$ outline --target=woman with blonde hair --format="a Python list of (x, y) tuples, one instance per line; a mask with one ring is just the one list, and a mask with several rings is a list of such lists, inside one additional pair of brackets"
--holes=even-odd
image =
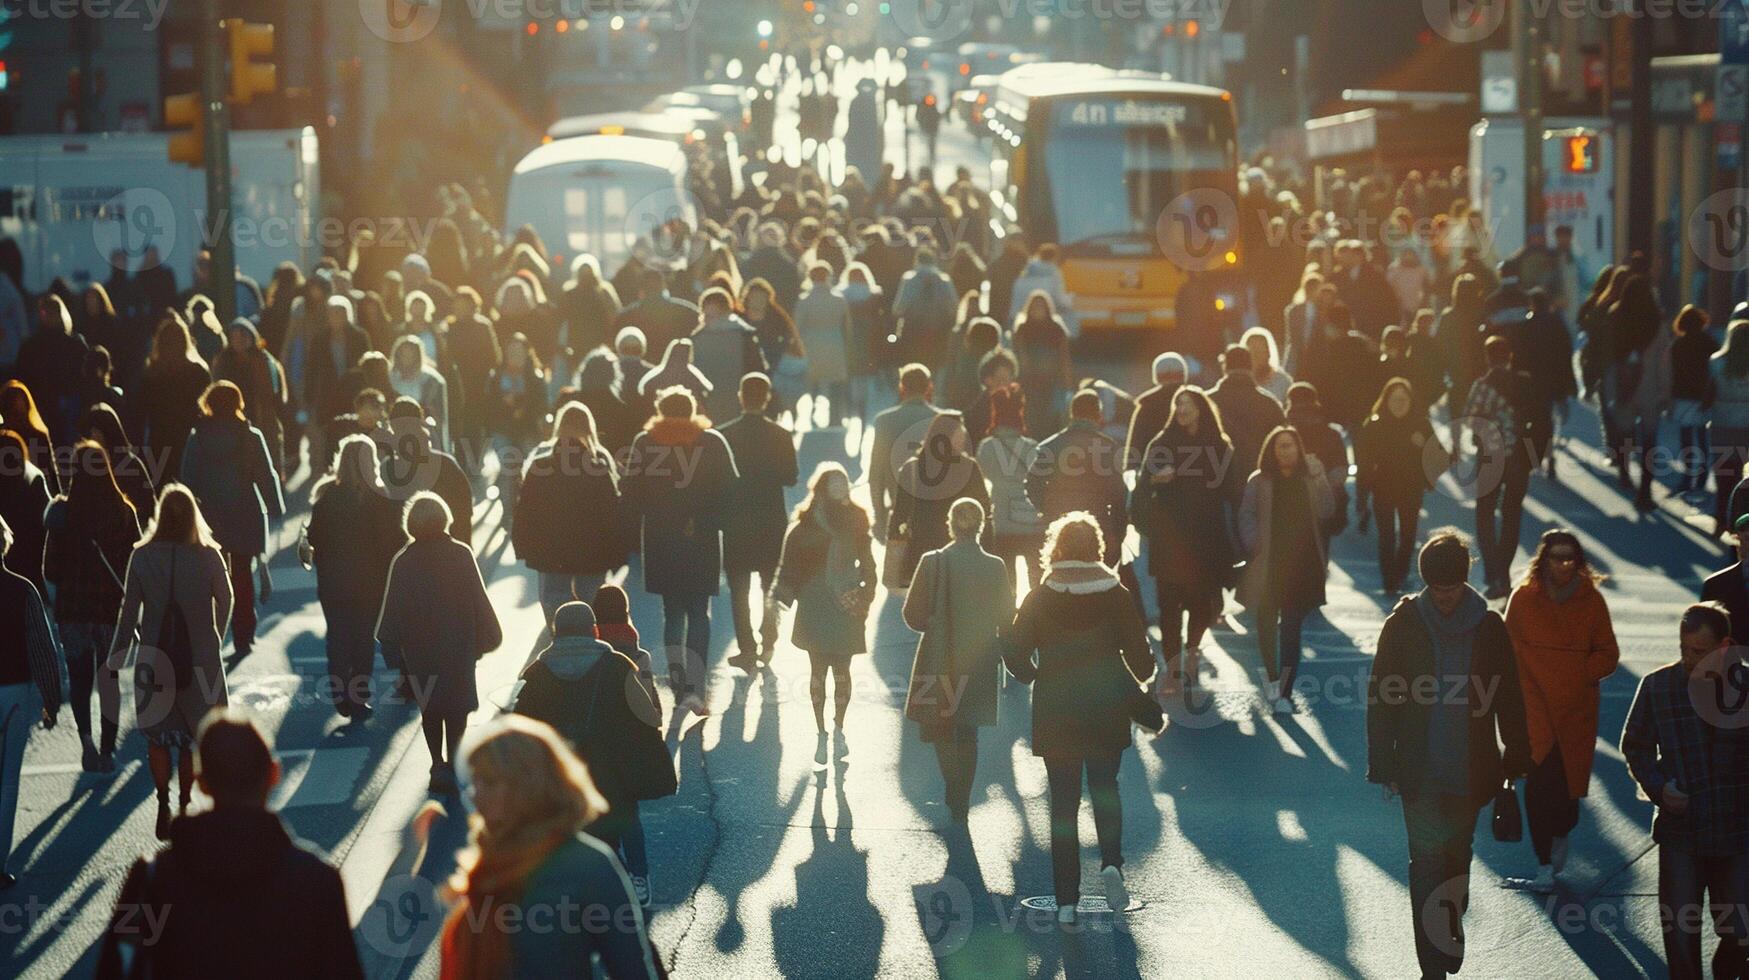
[(611, 572), (624, 564), (629, 538), (616, 519), (621, 505), (617, 466), (603, 447), (591, 411), (584, 405), (569, 402), (558, 410), (551, 439), (536, 447), (526, 466), (514, 507), (511, 538), (517, 555), (537, 573), (540, 600), (546, 624), (551, 626), (556, 613), (563, 604), (592, 597)]
[[(178, 756), (179, 812), (186, 814), (194, 783), (194, 738), (200, 722), (211, 708), (228, 705), (226, 679), (220, 653), (223, 630), (230, 619), (233, 598), (227, 566), (192, 492), (180, 484), (168, 484), (160, 494), (154, 519), (129, 558), (124, 579), (122, 604), (101, 684), (118, 685), (116, 674), (133, 654), (136, 721), (148, 744), (148, 763), (157, 793), (156, 837), (168, 840), (171, 820), (169, 790), (173, 749)], [(120, 693), (112, 687), (106, 703), (116, 703)]]
[(128, 416), (143, 428), (142, 453), (147, 463), (159, 469), (161, 483), (177, 479), (180, 473), (182, 456), (189, 433), (200, 416), (200, 398), (212, 380), (206, 361), (196, 351), (186, 323), (175, 312), (167, 312), (158, 327), (138, 385), (132, 389)]
[[(588, 973), (597, 956), (606, 975), (616, 978), (653, 978), (661, 975), (631, 883), (611, 849), (582, 831), (608, 808), (586, 768), (548, 724), (511, 714), (494, 722), (467, 753), (476, 813), (470, 817), (469, 845), (457, 857), (458, 869), (441, 892), (454, 906), (441, 930), (441, 977), (445, 980), (517, 976), (568, 976)], [(551, 928), (510, 928), (508, 922), (537, 923), (542, 915), (553, 924)]]

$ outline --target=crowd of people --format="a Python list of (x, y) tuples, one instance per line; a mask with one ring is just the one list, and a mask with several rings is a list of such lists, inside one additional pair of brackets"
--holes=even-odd
[[(904, 595), (903, 618), (920, 636), (904, 713), (938, 758), (953, 833), (968, 827), (980, 731), (997, 723), (1003, 672), (1031, 688), (1031, 746), (1046, 771), (1057, 917), (1074, 922), (1081, 889), (1077, 820), (1085, 772), (1108, 904), (1127, 908), (1118, 767), (1135, 725), (1158, 731), (1175, 712), (1208, 710), (1199, 651), (1234, 597), (1251, 614), (1265, 710), (1293, 715), (1306, 618), (1326, 603), (1332, 538), (1375, 531), (1382, 592), (1396, 602), (1380, 633), (1368, 713), (1369, 778), (1403, 799), (1414, 903), (1467, 874), (1477, 811), (1522, 777), (1539, 892), (1555, 887), (1590, 779), (1601, 683), (1619, 659), (1607, 604), (1575, 533), (1547, 528), (1527, 565), (1518, 565), (1525, 496), (1577, 394), (1596, 395), (1619, 479), (1643, 510), (1654, 508), (1657, 421), (1668, 412), (1681, 432), (1685, 492), (1715, 476), (1718, 533), (1749, 534), (1749, 491), (1738, 490), (1749, 426), (1749, 317), (1732, 319), (1721, 346), (1693, 306), (1666, 320), (1642, 255), (1582, 279), (1566, 233), (1493, 263), (1453, 176), (1333, 183), (1331, 208), (1308, 214), (1260, 168), (1245, 175), (1263, 246), (1252, 274), (1258, 326), (1244, 331), (1179, 299), (1184, 344), (1152, 361), (1152, 386), (1137, 395), (1075, 371), (1076, 314), (1055, 243), (991, 234), (991, 202), (969, 177), (850, 172), (834, 187), (811, 168), (776, 163), (694, 226), (656, 227), (614, 271), (584, 254), (560, 270), (531, 228), (500, 240), (486, 201), (450, 186), (429, 248), (401, 256), (366, 247), (238, 285), (240, 319), (218, 324), (204, 261), (187, 293), (163, 267), (34, 298), (34, 322), (2, 323), (0, 505), (7, 538), (3, 599), (25, 625), (1, 676), (0, 854), (8, 850), (26, 728), (55, 723), (66, 673), (87, 772), (115, 771), (121, 672), (129, 668), (167, 855), (136, 867), (123, 895), (187, 895), (227, 839), (249, 836), (251, 859), (311, 895), (307, 935), (327, 975), (352, 975), (326, 869), (276, 858), (293, 845), (263, 807), (278, 770), (261, 735), (227, 708), (225, 673), (253, 651), (257, 608), (273, 596), (268, 563), (294, 475), (312, 476), (298, 556), (315, 574), (328, 654), (327, 697), (349, 722), (364, 722), (385, 698), (418, 705), (435, 795), (457, 794), (466, 761), (476, 810), (442, 941), (446, 975), (471, 976), (598, 953), (616, 976), (660, 971), (645, 930), (651, 868), (638, 806), (677, 791), (663, 728), (711, 711), (712, 601), (728, 579), (738, 670), (770, 670), (783, 628), (808, 658), (818, 771), (848, 758), (852, 675), (880, 586)], [(1742, 681), (1722, 664), (1749, 610), (1745, 575), (1733, 565), (1681, 619), (1683, 661), (1644, 678), (1621, 743), (1633, 776), (1658, 807), (1661, 885), (1672, 902), (1744, 898), (1749, 752), (1734, 727), (1679, 704), (1683, 679), (1698, 669)], [(533, 571), (551, 644), (526, 668), (515, 714), (463, 755), (462, 735), (480, 704), (474, 664), (504, 637), (473, 548), (477, 509), (496, 500), (516, 557)], [(482, 927), (467, 912), (504, 895), (609, 908), (626, 926), (548, 942)], [(181, 924), (149, 950), (118, 936), (108, 958), (245, 970), (270, 949), (204, 946)], [(816, 468), (796, 509), (797, 429), (863, 425), (870, 455)], [(1452, 475), (1476, 483), (1475, 545), (1450, 528), (1421, 534), (1425, 495)], [(670, 718), (618, 572), (631, 566), (659, 605)], [(1416, 914), (1415, 941), (1424, 975), (1457, 972), (1462, 923)], [(1670, 964), (1697, 964), (1699, 933), (1666, 926)], [(1721, 920), (1721, 962), (1742, 961), (1749, 933)], [(1152, 577), (1162, 643), (1149, 643), (1142, 576)], [(21, 292), (16, 246), (0, 242), (0, 271)], [(396, 689), (371, 690), (379, 650)], [(207, 890), (215, 922), (244, 914)], [(197, 783), (215, 806), (190, 814)]]

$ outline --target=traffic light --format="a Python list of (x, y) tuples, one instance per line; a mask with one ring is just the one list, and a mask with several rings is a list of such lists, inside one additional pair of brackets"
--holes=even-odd
[(204, 125), (202, 108), (199, 94), (190, 92), (166, 97), (164, 101), (164, 121), (166, 128), (172, 130), (168, 145), (168, 155), (171, 162), (187, 164), (196, 167), (203, 167), (205, 162)]
[(274, 92), (277, 83), (276, 66), (270, 62), (255, 62), (253, 58), (271, 56), (274, 49), (274, 27), (270, 24), (248, 23), (238, 17), (223, 21), (230, 52), (230, 97), (234, 105), (248, 104), (255, 95)]

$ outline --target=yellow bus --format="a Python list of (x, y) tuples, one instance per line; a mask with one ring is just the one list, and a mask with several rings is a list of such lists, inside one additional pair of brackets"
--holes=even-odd
[(1078, 64), (1046, 63), (1019, 67), (1001, 75), (987, 122), (993, 136), (992, 187), (999, 210), (1025, 231), (1031, 243), (1056, 242), (1061, 250), (1063, 274), (1081, 329), (1169, 329), (1175, 325), (1178, 292), (1191, 273), (1207, 273), (1216, 308), (1239, 314), (1244, 301), (1237, 206), (1239, 159), (1232, 95), (1222, 89), (1169, 82), (1159, 75)]

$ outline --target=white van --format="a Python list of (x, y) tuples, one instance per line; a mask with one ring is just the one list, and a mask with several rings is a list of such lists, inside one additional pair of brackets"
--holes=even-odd
[[(168, 133), (73, 134), (0, 137), (0, 231), (0, 237), (14, 237), (24, 254), (25, 289), (42, 292), (57, 275), (78, 288), (110, 278), (112, 255), (137, 272), (148, 248), (156, 249), (160, 263), (173, 270), (180, 288), (191, 284), (196, 256), (211, 236), (206, 204), (204, 171), (168, 160)], [(308, 271), (323, 254), (316, 227), (320, 197), (317, 138), (312, 128), (289, 130), (236, 131), (231, 134), (233, 233), (238, 269), (265, 285), (279, 262), (289, 261)]]
[(506, 197), (506, 226), (509, 234), (525, 224), (532, 226), (546, 245), (555, 273), (562, 276), (576, 256), (586, 253), (596, 257), (605, 276), (611, 277), (631, 255), (632, 243), (667, 222), (678, 219), (696, 227), (697, 210), (685, 186), (687, 170), (685, 154), (675, 142), (635, 136), (593, 135), (557, 139), (530, 152), (514, 167)]

